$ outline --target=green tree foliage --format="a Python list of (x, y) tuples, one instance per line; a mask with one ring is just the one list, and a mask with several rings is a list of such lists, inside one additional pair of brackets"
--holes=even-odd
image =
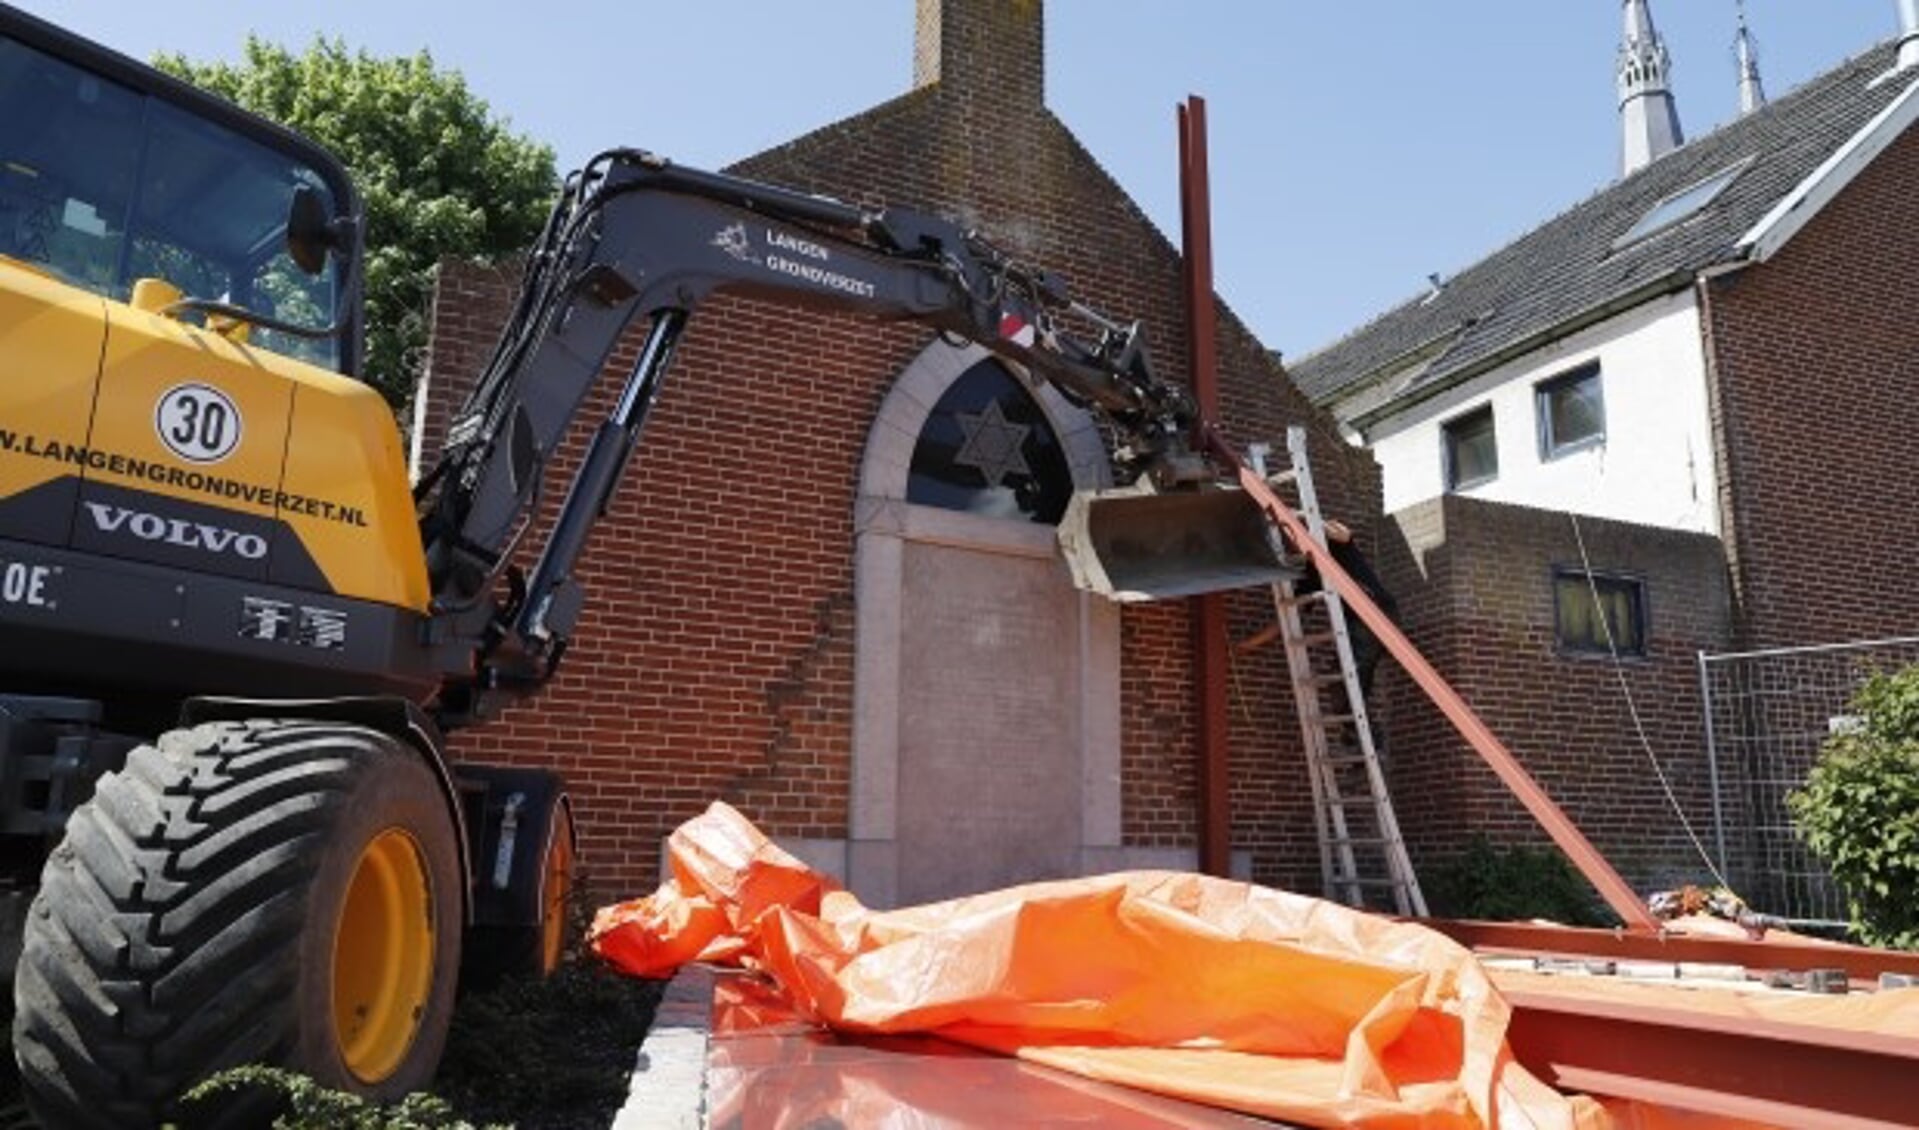
[(364, 200), (368, 329), (366, 375), (396, 406), (407, 401), (420, 372), (433, 267), (444, 256), (495, 257), (522, 249), (537, 235), (558, 186), (552, 149), (510, 131), (467, 86), (458, 72), (438, 70), (427, 52), (404, 58), (377, 58), (335, 40), (318, 40), (301, 55), (249, 36), (243, 63), (196, 63), (178, 55), (159, 57), (156, 66), (270, 119), (286, 125), (330, 148), (352, 172)]
[(1863, 940), (1874, 945), (1919, 949), (1919, 666), (1869, 677), (1850, 703), (1859, 723), (1827, 740), (1805, 786), (1787, 796), (1798, 834), (1831, 871), (1847, 894), (1853, 926)]

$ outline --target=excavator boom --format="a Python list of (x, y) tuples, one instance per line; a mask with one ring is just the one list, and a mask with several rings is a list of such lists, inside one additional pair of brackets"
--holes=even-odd
[[(573, 566), (621, 476), (687, 321), (701, 301), (720, 291), (889, 320), (908, 320), (981, 345), (1104, 420), (1113, 436), (1115, 478), (1142, 493), (1163, 492), (1115, 537), (1106, 524), (1095, 551), (1164, 563), (1169, 547), (1206, 562), (1207, 587), (1256, 583), (1283, 568), (1256, 512), (1235, 498), (1180, 507), (1219, 479), (1218, 469), (1188, 446), (1197, 412), (1186, 392), (1153, 374), (1138, 323), (1122, 324), (1073, 299), (1057, 276), (1024, 264), (946, 219), (901, 209), (873, 210), (719, 174), (681, 168), (643, 151), (619, 150), (604, 155), (570, 179), (527, 263), (519, 300), (485, 371), (451, 423), (443, 458), (418, 491), (437, 628), (442, 638), (470, 643), (475, 657), (470, 673), (450, 677), (437, 706), (443, 725), (477, 720), (495, 692), (523, 693), (545, 683), (563, 654), (582, 601)], [(613, 410), (597, 427), (552, 526), (538, 546), (524, 545), (549, 464), (622, 334), (644, 318), (650, 332)]]

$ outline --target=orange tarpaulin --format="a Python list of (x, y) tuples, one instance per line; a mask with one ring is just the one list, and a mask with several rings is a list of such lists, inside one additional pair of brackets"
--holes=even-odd
[(591, 934), (595, 951), (625, 972), (658, 978), (693, 959), (741, 964), (769, 975), (800, 1015), (846, 1033), (925, 1032), (1096, 1078), (1309, 1126), (1607, 1127), (1615, 1121), (1589, 1098), (1561, 1096), (1514, 1063), (1503, 1042), (1510, 1010), (1470, 952), (1438, 933), (1303, 896), (1186, 873), (1140, 872), (1036, 884), (910, 909), (876, 912), (774, 845), (735, 810), (718, 803), (670, 836), (671, 878), (652, 896), (600, 910)]

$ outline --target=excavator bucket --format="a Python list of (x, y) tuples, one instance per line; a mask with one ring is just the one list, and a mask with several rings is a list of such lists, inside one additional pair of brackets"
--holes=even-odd
[(1273, 583), (1300, 575), (1298, 563), (1280, 553), (1278, 535), (1256, 504), (1239, 490), (1219, 487), (1157, 492), (1142, 484), (1117, 491), (1075, 493), (1058, 527), (1058, 538), (1077, 587), (1123, 603), (1162, 600)]

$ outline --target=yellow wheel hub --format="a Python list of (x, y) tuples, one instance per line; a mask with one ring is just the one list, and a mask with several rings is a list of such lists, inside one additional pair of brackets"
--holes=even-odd
[(379, 1083), (401, 1065), (418, 1032), (433, 980), (436, 947), (430, 885), (421, 850), (411, 834), (388, 828), (368, 843), (356, 865), (335, 931), (332, 971), (334, 1024), (341, 1057), (350, 1071), (364, 1083)]

